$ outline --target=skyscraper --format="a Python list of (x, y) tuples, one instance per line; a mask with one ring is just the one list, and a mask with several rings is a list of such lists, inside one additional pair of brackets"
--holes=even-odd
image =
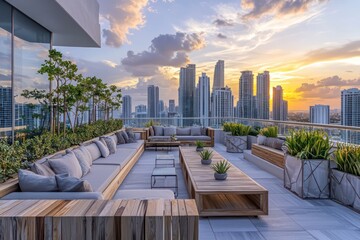
[(286, 121), (288, 116), (288, 102), (284, 100), (283, 99), (283, 90), (281, 86), (277, 86), (273, 88), (273, 120), (277, 120)]
[(173, 113), (176, 112), (175, 109), (175, 100), (171, 99), (169, 101), (169, 113)]
[(132, 106), (132, 101), (131, 96), (128, 95), (124, 95), (122, 98), (122, 114), (123, 118), (131, 118)]
[[(356, 88), (341, 91), (341, 123), (342, 125), (351, 126), (355, 126), (359, 127), (360, 125), (360, 90)], [(359, 144), (360, 142), (360, 133), (358, 132), (349, 131), (345, 131), (343, 135), (344, 141)]]
[(269, 111), (270, 91), (270, 76), (268, 71), (264, 71), (264, 73), (259, 73), (257, 77), (256, 96), (256, 109), (257, 114), (256, 118), (263, 119), (269, 119)]
[(163, 100), (159, 100), (159, 107), (158, 109), (159, 113), (159, 117), (161, 112), (162, 113), (165, 109), (164, 101)]
[(216, 64), (214, 72), (213, 91), (220, 88), (224, 88), (224, 61), (222, 60), (218, 60), (218, 62)]
[(150, 118), (155, 118), (159, 117), (159, 110), (158, 112), (159, 104), (159, 86), (149, 85), (147, 91), (148, 89), (147, 96), (147, 108), (148, 106), (147, 116)]
[(202, 73), (202, 77), (199, 77), (199, 81), (197, 87), (197, 101), (196, 101), (198, 105), (196, 109), (198, 109), (198, 116), (200, 120), (202, 126), (208, 126), (209, 122), (208, 120), (210, 115), (210, 78), (205, 74), (207, 73)]
[(254, 109), (253, 102), (253, 75), (252, 71), (242, 71), (239, 83), (239, 114), (241, 118), (252, 118), (254, 112), (253, 107)]
[[(182, 117), (186, 118), (190, 118), (194, 117), (195, 95), (195, 85), (196, 65), (194, 64), (188, 64), (186, 68), (182, 67), (180, 70), (180, 74), (179, 95), (179, 110)], [(192, 125), (193, 120), (187, 120), (182, 124), (187, 125)]]
[(10, 87), (0, 87), (0, 135), (4, 134), (5, 135), (9, 135), (11, 134), (12, 120), (12, 88)]
[(220, 126), (219, 125), (226, 121), (230, 121), (225, 118), (232, 118), (234, 115), (234, 100), (231, 89), (227, 87), (226, 87), (224, 88), (217, 89), (213, 91), (211, 101), (212, 99), (212, 105), (211, 116), (214, 117), (214, 123), (212, 123), (216, 126)]
[(147, 116), (147, 110), (146, 105), (141, 104), (136, 106), (135, 107), (135, 118), (146, 118)]
[(310, 106), (310, 122), (312, 123), (325, 124), (329, 124), (330, 122), (330, 106), (328, 105), (316, 105), (314, 106)]

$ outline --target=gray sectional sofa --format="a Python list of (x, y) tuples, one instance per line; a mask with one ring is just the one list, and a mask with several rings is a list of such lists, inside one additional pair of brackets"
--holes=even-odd
[(115, 153), (111, 154), (106, 157), (102, 157), (102, 151), (95, 142), (99, 140), (99, 138), (94, 139), (78, 146), (58, 153), (38, 161), (36, 163), (43, 167), (47, 168), (52, 166), (52, 159), (57, 158), (61, 158), (81, 147), (86, 149), (90, 154), (91, 160), (89, 164), (90, 166), (90, 171), (79, 179), (84, 180), (91, 184), (92, 192), (60, 192), (56, 191), (52, 192), (39, 192), (35, 189), (31, 192), (26, 192), (16, 191), (8, 194), (0, 199), (3, 200), (30, 199), (61, 199), (65, 200), (84, 199), (111, 199), (114, 194), (121, 183), (141, 155), (144, 150), (144, 140), (138, 139), (132, 143), (119, 144), (119, 138), (113, 133), (106, 136), (112, 139), (116, 144), (116, 148)]
[(151, 126), (149, 129), (149, 134), (148, 141), (170, 141), (171, 137), (175, 137), (177, 141), (179, 141), (183, 144), (193, 144), (197, 141), (202, 141), (208, 146), (214, 147), (214, 129), (208, 127), (204, 127), (196, 126), (182, 128), (178, 127)]

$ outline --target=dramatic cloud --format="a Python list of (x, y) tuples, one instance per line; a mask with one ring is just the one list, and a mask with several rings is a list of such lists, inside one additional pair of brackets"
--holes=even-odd
[(273, 16), (282, 16), (290, 14), (297, 14), (305, 12), (309, 10), (313, 6), (320, 3), (328, 1), (326, 0), (264, 0), (242, 0), (241, 4), (242, 8), (249, 11), (242, 17), (245, 19), (252, 19), (259, 18), (270, 15)]
[(189, 58), (187, 53), (203, 48), (205, 46), (205, 42), (201, 34), (192, 33), (192, 34), (178, 32), (175, 34), (162, 34), (152, 40), (152, 44), (150, 45), (149, 50), (136, 54), (132, 51), (128, 51), (127, 57), (122, 60), (122, 64), (126, 70), (130, 72), (135, 76), (151, 76), (157, 73), (159, 67), (168, 66), (179, 67), (189, 62)]
[(227, 27), (234, 26), (234, 23), (230, 20), (221, 19), (217, 19), (212, 23), (218, 27)]
[(220, 33), (216, 36), (221, 39), (226, 39), (227, 37), (228, 36), (221, 34), (223, 33)]
[(101, 0), (100, 11), (101, 15), (104, 19), (108, 21), (109, 25), (109, 29), (103, 29), (103, 36), (105, 39), (105, 44), (114, 47), (119, 47), (128, 41), (127, 36), (131, 29), (137, 29), (142, 26), (145, 22), (145, 18), (143, 14), (143, 9), (148, 5), (148, 0)]

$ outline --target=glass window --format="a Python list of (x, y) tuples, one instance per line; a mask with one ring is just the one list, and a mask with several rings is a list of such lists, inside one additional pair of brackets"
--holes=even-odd
[(49, 91), (49, 82), (46, 77), (37, 73), (41, 65), (47, 57), (50, 48), (51, 34), (48, 30), (44, 28), (17, 10), (14, 10), (14, 84), (15, 106), (15, 126), (16, 130), (19, 130), (27, 128), (32, 129), (37, 128), (42, 124), (48, 124), (48, 119), (49, 115), (40, 107), (37, 102), (31, 99), (27, 99), (21, 96), (24, 90), (31, 90), (36, 89)]
[(12, 80), (11, 71), (11, 10), (12, 10), (10, 5), (1, 0), (0, 1), (0, 137), (7, 136), (11, 135), (12, 119), (12, 99), (11, 78)]

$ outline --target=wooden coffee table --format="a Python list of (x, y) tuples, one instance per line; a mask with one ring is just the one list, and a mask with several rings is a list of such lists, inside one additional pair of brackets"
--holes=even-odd
[[(228, 172), (228, 176), (227, 180), (221, 181), (214, 179), (214, 172), (209, 165), (202, 165), (200, 158), (194, 147), (180, 147), (180, 162), (189, 194), (196, 202), (200, 216), (208, 217), (211, 216), (247, 216), (268, 215), (268, 191), (236, 167), (232, 165)], [(225, 158), (212, 149), (213, 153), (212, 161), (215, 163)]]
[(166, 141), (168, 142), (160, 141), (147, 141), (146, 140), (145, 145), (146, 148), (151, 147), (155, 147), (157, 151), (158, 146), (159, 147), (165, 147), (171, 150), (171, 147), (179, 147), (180, 145), (180, 141)]

